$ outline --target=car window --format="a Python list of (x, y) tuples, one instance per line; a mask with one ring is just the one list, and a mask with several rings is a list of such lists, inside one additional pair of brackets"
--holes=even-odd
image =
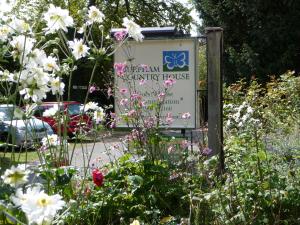
[[(35, 109), (34, 116), (39, 117), (43, 117), (43, 113), (47, 110), (54, 107), (54, 105), (40, 105), (42, 106), (37, 106)], [(60, 108), (60, 111), (63, 111), (63, 106), (58, 107)]]
[(71, 115), (77, 115), (81, 113), (80, 108), (81, 105), (79, 104), (69, 104), (68, 107), (68, 114)]
[(38, 117), (42, 117), (43, 116), (43, 112), (47, 109), (44, 107), (39, 106), (37, 107), (36, 108), (34, 112), (34, 116)]
[[(1, 118), (2, 116), (3, 118), (3, 120), (7, 121), (9, 120), (22, 119), (22, 115), (19, 113), (23, 111), (18, 107), (0, 107)], [(14, 112), (15, 110), (15, 114)]]

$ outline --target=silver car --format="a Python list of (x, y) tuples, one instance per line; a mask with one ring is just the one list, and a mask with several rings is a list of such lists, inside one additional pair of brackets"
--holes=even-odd
[(5, 145), (5, 142), (19, 147), (24, 146), (31, 146), (36, 143), (40, 143), (42, 138), (48, 135), (53, 134), (53, 131), (49, 124), (38, 119), (34, 117), (27, 119), (24, 116), (22, 109), (16, 106), (12, 105), (4, 104), (0, 104), (0, 145)]

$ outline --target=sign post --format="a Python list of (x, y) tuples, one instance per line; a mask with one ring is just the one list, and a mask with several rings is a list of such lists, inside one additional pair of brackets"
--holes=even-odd
[[(170, 90), (162, 108), (161, 117), (164, 120), (168, 112), (172, 114), (173, 123), (170, 125), (163, 125), (160, 127), (167, 127), (177, 129), (193, 129), (197, 127), (199, 119), (197, 114), (197, 90), (198, 70), (197, 66), (198, 46), (198, 39), (184, 36), (174, 37), (159, 37), (151, 38), (146, 36), (145, 40), (140, 43), (133, 41), (129, 41), (129, 46), (122, 47), (115, 52), (114, 57), (114, 63), (126, 62), (126, 74), (125, 72), (126, 81), (131, 83), (135, 90), (142, 95), (146, 105), (150, 105), (157, 101), (157, 96), (161, 93), (157, 90), (162, 90), (164, 81), (170, 78), (176, 81)], [(127, 86), (123, 79), (115, 75), (115, 82), (117, 90)], [(121, 115), (124, 110), (119, 103), (120, 99), (115, 98), (116, 113)], [(182, 115), (188, 112), (190, 115), (190, 119), (182, 118)], [(120, 122), (117, 126), (125, 128), (128, 124)], [(142, 79), (146, 84), (142, 86), (138, 84)]]
[(222, 69), (221, 65), (222, 61), (223, 41), (223, 29), (219, 27), (209, 27), (205, 29), (207, 38), (207, 42), (208, 82), (208, 144), (210, 149), (212, 149), (212, 154), (215, 155), (219, 154), (220, 160), (219, 168), (221, 172), (224, 170), (224, 163), (223, 140), (223, 124), (222, 117), (223, 119), (222, 92)]

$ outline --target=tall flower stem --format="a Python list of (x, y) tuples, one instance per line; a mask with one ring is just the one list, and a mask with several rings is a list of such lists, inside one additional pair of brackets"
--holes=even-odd
[[(85, 98), (83, 107), (80, 117), (80, 123), (82, 123), (83, 119), (83, 114), (85, 107), (86, 104), (88, 99), (89, 93), (89, 89), (92, 83), (93, 79), (95, 75), (95, 73), (99, 63), (97, 60), (94, 65), (90, 79), (88, 84), (87, 91)], [(75, 142), (75, 143), (72, 150), (71, 156), (69, 160), (70, 160), (71, 163), (74, 155), (74, 153), (77, 142)]]

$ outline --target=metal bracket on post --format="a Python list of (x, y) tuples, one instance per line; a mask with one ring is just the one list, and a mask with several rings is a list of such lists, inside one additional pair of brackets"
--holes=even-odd
[(181, 129), (181, 133), (184, 139), (186, 136), (186, 130), (185, 129)]
[(223, 44), (223, 29), (219, 27), (207, 27), (205, 31), (207, 39), (207, 50), (208, 86), (208, 146), (212, 151), (212, 155), (216, 155), (219, 154), (220, 165), (220, 172), (224, 171), (224, 162), (223, 139), (223, 110), (222, 87), (222, 66)]

